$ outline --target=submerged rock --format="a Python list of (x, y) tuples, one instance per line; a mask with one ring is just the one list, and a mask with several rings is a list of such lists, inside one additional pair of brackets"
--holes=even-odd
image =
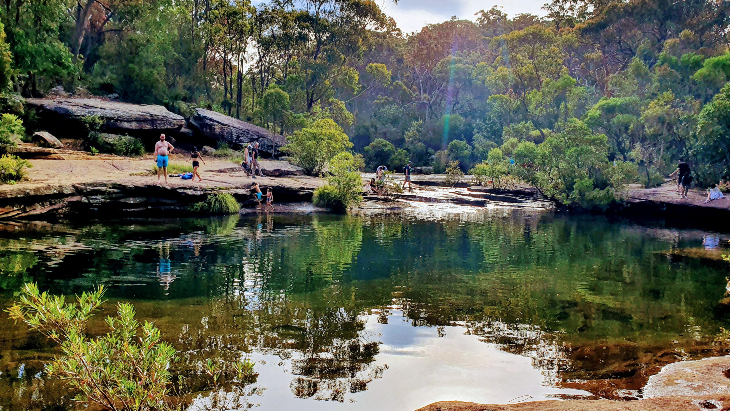
[(62, 130), (72, 121), (77, 128), (83, 119), (90, 116), (97, 116), (104, 121), (102, 127), (103, 131), (120, 133), (140, 131), (172, 131), (181, 129), (185, 124), (184, 118), (167, 110), (165, 107), (157, 105), (140, 105), (90, 98), (62, 98), (60, 99), (26, 99), (26, 104), (39, 110), (39, 116), (50, 123), (49, 126)]
[(286, 139), (282, 136), (273, 133), (266, 129), (223, 114), (208, 110), (197, 108), (196, 113), (190, 121), (190, 125), (206, 137), (217, 141), (221, 141), (226, 143), (233, 148), (241, 149), (250, 142), (260, 142), (260, 150), (273, 154), (277, 148), (281, 147), (286, 143)]
[(658, 374), (651, 376), (644, 390), (644, 398), (650, 398), (676, 396), (693, 396), (697, 397), (724, 394), (730, 394), (730, 356), (702, 359), (704, 360), (678, 362), (665, 366)]

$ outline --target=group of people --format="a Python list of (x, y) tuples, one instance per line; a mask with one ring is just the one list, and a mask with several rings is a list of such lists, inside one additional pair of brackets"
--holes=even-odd
[[(386, 174), (388, 171), (387, 167), (383, 165), (376, 168), (376, 178), (371, 178), (369, 182), (365, 184), (365, 191), (376, 194), (381, 195), (384, 187), (385, 186)], [(405, 189), (406, 183), (408, 186), (410, 191), (412, 191), (411, 178), (411, 163), (410, 160), (404, 168), (404, 181), (401, 189)]]
[[(166, 141), (166, 134), (161, 134), (159, 140), (155, 145), (154, 155), (156, 159), (158, 182), (164, 174), (165, 183), (167, 183), (169, 160), (169, 156), (175, 148), (170, 142)], [(256, 178), (256, 175), (262, 176), (261, 169), (259, 163), (259, 143), (255, 142), (248, 144), (244, 151), (244, 160), (241, 165), (248, 177)], [(205, 163), (202, 155), (196, 147), (190, 155), (190, 159), (193, 167), (192, 178), (193, 182), (197, 176), (198, 181), (203, 181), (199, 173), (200, 162)]]
[[(163, 174), (165, 183), (167, 183), (169, 160), (169, 156), (175, 148), (170, 142), (166, 141), (166, 135), (161, 133), (159, 141), (155, 145), (154, 155), (156, 160), (158, 181), (159, 183)], [(241, 165), (248, 177), (257, 178), (255, 175), (262, 176), (259, 161), (259, 143), (255, 142), (247, 145), (244, 150), (244, 160)], [(190, 155), (193, 167), (192, 178), (193, 182), (197, 176), (198, 181), (202, 181), (199, 171), (200, 163), (206, 164), (202, 155), (197, 148)], [(255, 199), (262, 208), (263, 193), (257, 183), (253, 183), (251, 189)], [(266, 208), (273, 211), (273, 192), (270, 188), (266, 188)]]
[[(680, 159), (677, 169), (669, 176), (670, 178), (677, 177), (677, 187), (676, 192), (683, 198), (687, 198), (689, 188), (690, 188), (693, 178), (690, 166), (682, 159)], [(706, 203), (724, 198), (723, 194), (717, 185), (713, 184), (709, 190), (705, 202)]]

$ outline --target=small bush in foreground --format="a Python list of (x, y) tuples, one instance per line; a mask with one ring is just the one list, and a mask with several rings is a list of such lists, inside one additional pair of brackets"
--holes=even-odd
[(89, 404), (96, 404), (105, 409), (118, 411), (161, 410), (170, 409), (164, 402), (171, 377), (167, 367), (175, 358), (175, 349), (168, 344), (160, 341), (160, 332), (152, 323), (146, 322), (141, 326), (135, 319), (135, 310), (131, 304), (121, 302), (117, 306), (117, 317), (106, 317), (106, 323), (112, 330), (105, 335), (92, 339), (86, 336), (85, 329), (93, 311), (102, 304), (104, 290), (101, 286), (95, 293), (84, 293), (78, 297), (76, 303), (67, 303), (63, 296), (51, 296), (46, 293), (40, 293), (36, 284), (26, 284), (21, 293), (20, 300), (7, 311), (13, 320), (24, 322), (61, 346), (61, 355), (47, 369), (51, 375), (55, 375), (66, 381), (78, 394), (75, 400)]
[(12, 114), (3, 114), (0, 117), (0, 145), (17, 146), (17, 140), (24, 136), (25, 132), (22, 121), (16, 116)]
[(26, 174), (26, 168), (32, 168), (32, 164), (26, 160), (17, 157), (12, 155), (3, 155), (0, 159), (0, 183), (5, 184), (12, 184), (25, 178)]
[(197, 203), (190, 206), (190, 211), (194, 213), (207, 214), (216, 214), (220, 215), (225, 214), (237, 214), (240, 209), (240, 205), (232, 195), (228, 193), (216, 193), (208, 196), (204, 202)]

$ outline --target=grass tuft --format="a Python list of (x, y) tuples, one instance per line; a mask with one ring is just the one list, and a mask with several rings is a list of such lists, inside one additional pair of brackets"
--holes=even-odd
[(220, 215), (225, 214), (234, 214), (238, 213), (240, 209), (240, 205), (232, 195), (228, 193), (216, 193), (208, 196), (204, 202), (195, 203), (188, 208), (190, 212), (198, 214), (216, 214)]

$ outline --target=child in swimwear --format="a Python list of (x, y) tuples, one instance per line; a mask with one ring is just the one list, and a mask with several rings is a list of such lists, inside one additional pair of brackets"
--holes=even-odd
[(192, 164), (193, 168), (193, 176), (192, 181), (194, 182), (195, 177), (197, 177), (198, 178), (201, 183), (202, 179), (198, 171), (200, 165), (198, 159), (204, 163), (202, 164), (205, 164), (204, 159), (203, 161), (202, 156), (198, 150), (197, 149), (191, 153)]
[(261, 202), (263, 194), (258, 184), (253, 182), (252, 187), (252, 194), (254, 195), (259, 207), (263, 207)]
[(269, 188), (267, 188), (266, 197), (266, 202), (267, 208), (269, 208), (272, 212), (273, 210), (273, 191)]

